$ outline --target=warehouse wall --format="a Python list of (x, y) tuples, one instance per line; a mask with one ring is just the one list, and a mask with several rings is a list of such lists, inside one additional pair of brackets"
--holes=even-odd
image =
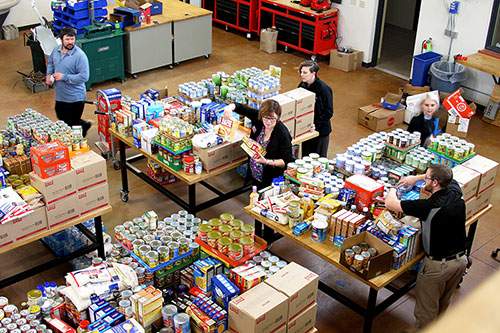
[(339, 9), (338, 32), (338, 36), (342, 38), (341, 45), (350, 47), (364, 52), (363, 62), (368, 63), (372, 61), (372, 56), (376, 18), (378, 4), (378, 0), (343, 0), (341, 4), (333, 4), (333, 6)]
[[(465, 56), (475, 53), (479, 50), (484, 49), (491, 15), (491, 9), (493, 4), (493, 0), (462, 0), (460, 5), (459, 12), (456, 22), (456, 31), (458, 31), (458, 38), (453, 41), (451, 52), (451, 56), (460, 53)], [(450, 39), (444, 35), (444, 31), (447, 25), (447, 10), (444, 5), (443, 1), (431, 0), (423, 0), (420, 13), (416, 38), (414, 49), (414, 54), (419, 54), (422, 41), (432, 36), (433, 51), (444, 55), (448, 54)], [(482, 105), (486, 105), (494, 85), (491, 75), (467, 67), (468, 79), (462, 83), (465, 91), (465, 97), (474, 101)]]
[(417, 0), (387, 0), (387, 12), (386, 14), (385, 23), (390, 24), (409, 30), (413, 30), (413, 24), (416, 5)]

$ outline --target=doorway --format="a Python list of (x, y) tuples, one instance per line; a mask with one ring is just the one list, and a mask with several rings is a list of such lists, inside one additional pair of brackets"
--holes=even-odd
[(375, 42), (374, 49), (374, 54), (377, 54), (377, 59), (376, 68), (405, 79), (409, 79), (411, 71), (415, 42), (420, 9), (421, 4), (421, 0), (380, 0), (378, 17), (376, 30), (379, 31), (380, 38)]

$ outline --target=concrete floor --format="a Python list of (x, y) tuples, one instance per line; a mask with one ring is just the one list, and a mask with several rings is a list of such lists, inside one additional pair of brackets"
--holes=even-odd
[[(309, 57), (304, 54), (294, 52), (286, 53), (281, 50), (274, 54), (259, 52), (259, 39), (247, 40), (243, 34), (213, 27), (213, 52), (210, 59), (200, 58), (181, 63), (172, 70), (162, 68), (141, 73), (133, 80), (129, 75), (123, 84), (111, 80), (92, 86), (93, 90), (87, 93), (87, 99), (94, 100), (96, 89), (116, 87), (137, 100), (140, 93), (149, 88), (169, 87), (171, 94), (175, 94), (177, 85), (184, 82), (201, 80), (218, 71), (223, 71), (230, 74), (239, 69), (254, 66), (265, 69), (271, 64), (282, 67), (282, 91), (287, 91), (296, 87), (299, 82), (298, 65)], [(357, 107), (377, 102), (388, 92), (397, 92), (405, 81), (377, 70), (363, 68), (354, 72), (347, 73), (328, 67), (328, 59), (320, 59), (319, 77), (333, 87), (335, 113), (332, 119), (333, 130), (329, 151), (330, 158), (359, 139), (373, 132), (357, 124)], [(2, 75), (0, 82), (0, 127), (4, 126), (8, 116), (23, 112), (25, 108), (33, 108), (55, 120), (53, 90), (32, 94), (23, 84), (17, 70), (26, 73), (32, 69), (30, 49), (23, 46), (23, 39), (0, 41), (0, 71)], [(161, 218), (181, 209), (134, 176), (129, 175), (130, 195), (129, 203), (123, 203), (119, 198), (120, 173), (113, 170), (111, 161), (107, 161), (110, 196), (113, 212), (103, 217), (107, 229), (112, 231), (114, 226), (150, 210), (155, 210)], [(500, 194), (498, 184), (493, 193), (494, 209), (479, 222), (472, 254), (473, 264), (460, 288), (456, 291), (455, 298), (458, 302), (500, 267), (500, 262), (489, 257), (491, 250), (500, 246), (500, 221), (495, 218), (500, 212)], [(365, 305), (369, 288), (291, 242), (284, 239), (274, 244), (271, 250), (287, 259), (296, 261), (319, 274), (324, 282)], [(320, 332), (361, 332), (363, 322), (361, 317), (319, 291), (318, 296), (319, 308), (316, 325)], [(373, 332), (407, 332), (414, 326), (413, 308), (415, 298), (411, 292), (374, 319)], [(0, 256), (1, 267), (0, 280), (23, 268), (52, 257), (41, 244), (34, 243)], [(481, 122), (479, 113), (472, 119), (468, 141), (475, 143), (477, 152), (500, 162), (500, 128)], [(59, 284), (64, 283), (63, 275), (70, 270), (72, 266), (65, 264), (1, 290), (0, 295), (4, 295), (17, 304), (26, 299), (26, 292), (44, 281), (55, 281)], [(199, 213), (200, 217), (206, 219), (217, 216), (224, 212), (230, 212), (247, 222), (253, 223), (242, 211), (242, 207), (248, 203), (248, 194), (242, 195)], [(217, 177), (209, 182), (225, 190), (235, 188), (243, 180), (233, 171)], [(86, 106), (84, 118), (95, 122), (88, 135), (89, 143), (97, 141), (97, 121), (91, 106)], [(187, 187), (181, 182), (169, 186), (183, 198), (187, 199)], [(199, 201), (209, 197), (209, 193), (199, 187), (198, 192)], [(382, 300), (390, 292), (382, 291), (378, 294)], [(410, 277), (404, 276), (396, 284), (401, 284)], [(154, 44), (150, 49), (154, 53)]]

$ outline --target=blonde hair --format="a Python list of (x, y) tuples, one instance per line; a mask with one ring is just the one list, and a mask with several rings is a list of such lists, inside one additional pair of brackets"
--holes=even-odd
[(430, 100), (435, 102), (437, 106), (438, 109), (440, 105), (440, 101), (435, 97), (435, 95), (429, 93), (428, 92), (422, 100), (420, 104), (424, 103), (426, 99), (427, 100)]

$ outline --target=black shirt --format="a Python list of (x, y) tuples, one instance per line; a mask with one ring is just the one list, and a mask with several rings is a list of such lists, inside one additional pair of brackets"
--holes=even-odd
[[(269, 159), (283, 159), (285, 163), (285, 167), (281, 168), (269, 165), (263, 165), (262, 181), (259, 185), (260, 188), (271, 185), (273, 178), (281, 176), (286, 169), (286, 164), (294, 161), (291, 141), (292, 139), (288, 130), (282, 122), (278, 120), (271, 134), (264, 158)], [(253, 140), (257, 140), (257, 138), (264, 126), (263, 122), (258, 119), (258, 111), (242, 104), (234, 103), (236, 107), (235, 112), (250, 119), (253, 127), (250, 136)], [(251, 175), (250, 169), (247, 173)]]
[(421, 147), (427, 147), (429, 143), (428, 139), (429, 140), (434, 131), (435, 125), (435, 118), (433, 115), (431, 119), (426, 120), (423, 111), (421, 114), (412, 118), (408, 127), (408, 132), (412, 133), (416, 131), (421, 133)]
[(315, 98), (314, 117), (314, 122), (316, 131), (318, 131), (320, 137), (329, 135), (332, 130), (330, 120), (333, 115), (333, 100), (332, 89), (325, 83), (317, 77), (310, 85), (302, 81), (298, 86), (306, 89), (316, 94)]
[(462, 192), (457, 182), (453, 179), (448, 188), (440, 190), (427, 199), (411, 200), (405, 200), (401, 201), (401, 206), (404, 213), (408, 215), (420, 218), (422, 226), (422, 240), (425, 253), (430, 256), (442, 258), (454, 255), (465, 250), (466, 245), (465, 214), (465, 203), (462, 196)]

